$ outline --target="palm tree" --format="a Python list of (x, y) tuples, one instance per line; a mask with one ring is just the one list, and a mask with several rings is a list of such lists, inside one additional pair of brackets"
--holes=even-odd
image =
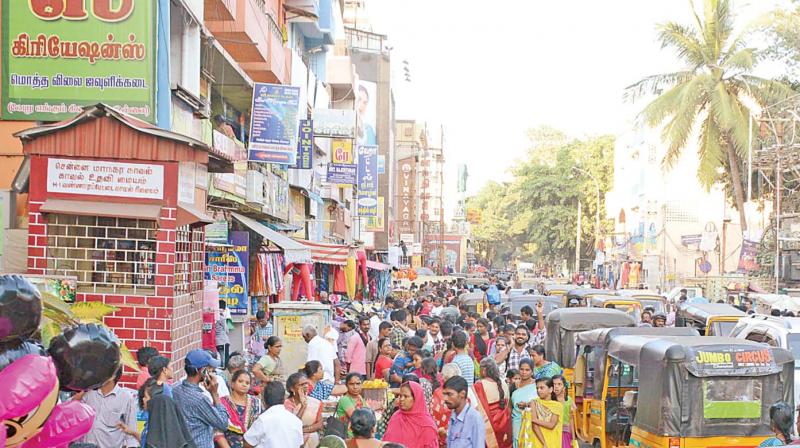
[(745, 34), (733, 35), (733, 16), (729, 0), (703, 0), (703, 16), (702, 21), (690, 0), (694, 21), (691, 27), (672, 22), (658, 26), (659, 40), (663, 48), (673, 48), (686, 66), (680, 71), (647, 77), (625, 89), (625, 97), (634, 100), (646, 94), (659, 95), (640, 112), (645, 123), (653, 127), (664, 124), (663, 137), (669, 147), (661, 165), (670, 169), (679, 158), (695, 128), (699, 124), (698, 154), (699, 158), (698, 179), (706, 189), (720, 180), (719, 171), (725, 172), (732, 187), (734, 204), (740, 215), (742, 234), (747, 228), (744, 206), (743, 182), (740, 165), (749, 148), (748, 139), (750, 112), (742, 101), (747, 99), (763, 108), (792, 94), (791, 88), (782, 82), (756, 77), (751, 74), (761, 55), (761, 51), (746, 46)]

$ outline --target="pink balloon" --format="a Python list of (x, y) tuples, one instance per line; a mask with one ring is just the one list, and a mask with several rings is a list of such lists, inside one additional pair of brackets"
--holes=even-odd
[(55, 407), (39, 433), (21, 445), (20, 448), (54, 448), (67, 447), (69, 443), (80, 438), (91, 430), (95, 414), (91, 407), (78, 401), (68, 401)]
[(50, 358), (37, 355), (25, 355), (14, 362), (0, 372), (0, 384), (4, 385), (4, 393), (0, 395), (0, 421), (27, 414), (35, 409), (57, 386), (57, 376), (55, 366)]

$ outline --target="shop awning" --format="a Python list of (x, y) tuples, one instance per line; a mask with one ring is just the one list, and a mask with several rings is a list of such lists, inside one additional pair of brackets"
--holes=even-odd
[(312, 258), (315, 263), (338, 265), (343, 266), (347, 264), (347, 259), (350, 253), (350, 246), (315, 242), (304, 240), (298, 240), (305, 246), (311, 250)]
[(306, 246), (260, 223), (255, 220), (234, 212), (232, 214), (235, 219), (274, 244), (283, 249), (286, 263), (307, 263), (312, 261), (312, 253)]
[(194, 205), (181, 202), (178, 205), (177, 218), (176, 225), (179, 226), (201, 224), (203, 225), (212, 223), (215, 221), (203, 212), (194, 207)]
[(135, 219), (158, 220), (160, 215), (161, 205), (123, 203), (70, 200), (52, 199), (47, 199), (40, 208), (40, 212), (45, 213), (51, 213), (86, 216), (96, 216), (126, 218)]
[(376, 261), (368, 260), (366, 262), (366, 268), (371, 269), (379, 271), (385, 271), (389, 270), (391, 266)]

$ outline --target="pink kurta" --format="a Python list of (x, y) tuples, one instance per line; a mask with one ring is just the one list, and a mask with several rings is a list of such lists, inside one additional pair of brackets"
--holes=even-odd
[(366, 376), (366, 347), (360, 335), (356, 332), (349, 340), (345, 356), (346, 362), (350, 364), (349, 372), (359, 373)]

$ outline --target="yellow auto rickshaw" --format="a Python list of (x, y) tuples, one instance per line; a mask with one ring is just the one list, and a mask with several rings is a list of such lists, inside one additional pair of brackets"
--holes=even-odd
[(577, 288), (571, 290), (566, 294), (564, 303), (565, 307), (575, 300), (578, 302), (572, 306), (580, 306), (584, 307), (589, 305), (590, 300), (594, 297), (599, 296), (612, 296), (616, 294), (611, 291), (604, 289)]
[(541, 291), (543, 295), (560, 297), (562, 298), (566, 297), (567, 293), (577, 286), (570, 284), (550, 283), (546, 283), (541, 286)]
[(649, 308), (653, 309), (654, 314), (662, 313), (666, 314), (668, 311), (666, 298), (654, 292), (645, 290), (618, 290), (617, 294), (626, 298), (631, 298), (639, 301), (643, 309)]
[(648, 336), (652, 337), (671, 336), (699, 336), (699, 332), (695, 328), (681, 327), (620, 327), (616, 328), (605, 328), (582, 332), (577, 334), (576, 341), (578, 355), (574, 367), (574, 400), (577, 408), (576, 413), (576, 425), (575, 432), (579, 439), (589, 444), (594, 438), (590, 429), (591, 403), (595, 399), (596, 385), (601, 384), (602, 377), (596, 380), (596, 372), (604, 372), (604, 365), (610, 339), (619, 336)]
[(596, 399), (592, 400), (589, 432), (592, 445), (597, 448), (628, 447), (698, 448), (709, 447), (754, 447), (775, 433), (770, 429), (769, 406), (781, 400), (793, 404), (794, 362), (792, 353), (785, 349), (772, 347), (746, 340), (715, 336), (705, 337), (667, 336), (662, 337), (619, 335), (609, 340), (601, 382), (595, 381)]
[(459, 299), (466, 307), (468, 312), (477, 312), (483, 316), (484, 311), (488, 308), (488, 303), (486, 299), (486, 293), (480, 290), (476, 290), (478, 291), (468, 293), (460, 294)]
[(614, 295), (596, 295), (589, 298), (588, 303), (588, 307), (599, 308), (607, 308), (616, 309), (625, 313), (628, 314), (635, 319), (637, 323), (640, 322), (641, 318), (642, 305), (638, 300)]
[(620, 311), (605, 309), (573, 308), (561, 308), (551, 311), (546, 317), (546, 326), (547, 336), (545, 340), (545, 356), (547, 360), (555, 362), (563, 368), (565, 379), (570, 383), (570, 393), (574, 398), (573, 369), (576, 359), (576, 335), (581, 332), (601, 328), (626, 327), (633, 327), (636, 323), (632, 317)]
[(676, 314), (676, 326), (684, 326), (697, 328), (701, 334), (708, 336), (728, 336), (741, 318), (748, 315), (739, 309), (727, 304), (717, 303), (685, 303), (678, 307)]

